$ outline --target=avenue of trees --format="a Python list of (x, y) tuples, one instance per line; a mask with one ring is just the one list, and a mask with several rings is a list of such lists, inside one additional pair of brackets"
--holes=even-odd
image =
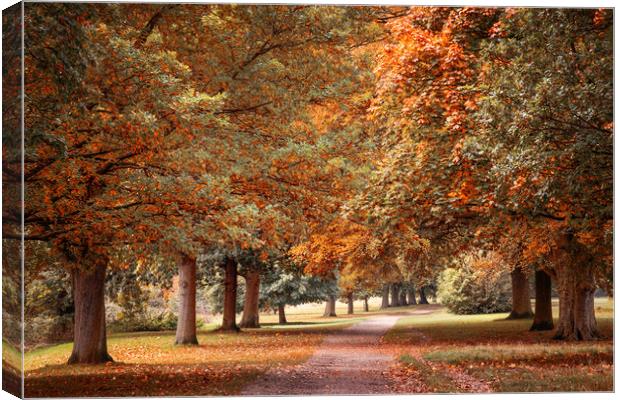
[[(25, 3), (25, 208), (3, 208), (3, 248), (17, 246), (23, 216), (26, 262), (26, 293), (52, 276), (66, 282), (64, 302), (74, 315), (72, 363), (98, 363), (110, 360), (106, 343), (106, 295), (129, 307), (143, 292), (130, 293), (136, 282), (167, 290), (177, 276), (176, 344), (197, 344), (197, 298), (206, 297), (214, 311), (222, 311), (221, 331), (260, 327), (260, 310), (278, 311), (280, 323), (286, 323), (286, 306), (325, 301), (325, 316), (335, 315), (335, 300), (344, 299), (353, 314), (353, 301), (382, 295), (384, 307), (428, 302), (428, 297), (456, 296), (445, 289), (447, 280), (472, 282), (505, 279), (507, 291), (485, 297), (494, 305), (477, 313), (511, 309), (510, 318), (534, 318), (532, 329), (551, 330), (559, 340), (589, 340), (597, 337), (593, 292), (600, 287), (612, 294), (613, 178), (613, 10), (475, 8), (100, 4)], [(19, 155), (4, 151), (4, 185), (18, 184), (21, 178)], [(559, 320), (555, 328), (551, 313), (552, 284), (559, 294)], [(19, 130), (4, 128), (3, 147), (16, 146)], [(530, 280), (535, 284), (535, 308), (530, 307)]]

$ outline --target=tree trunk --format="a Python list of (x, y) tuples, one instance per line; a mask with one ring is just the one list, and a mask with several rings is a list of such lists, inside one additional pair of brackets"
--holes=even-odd
[(335, 307), (336, 300), (335, 296), (329, 296), (329, 297), (326, 302), (325, 312), (324, 313), (324, 317), (336, 317), (336, 305)]
[(527, 275), (520, 267), (515, 267), (511, 273), (512, 295), (512, 310), (507, 319), (520, 319), (531, 318), (533, 314), (531, 306), (529, 279)]
[(395, 307), (400, 306), (399, 301), (400, 303), (400, 288), (398, 284), (395, 283), (391, 285), (391, 307)]
[(405, 287), (403, 286), (400, 291), (400, 297), (399, 302), (401, 306), (405, 306), (408, 305), (407, 300), (407, 291)]
[(555, 252), (554, 263), (554, 270), (560, 298), (560, 309), (558, 325), (554, 338), (564, 340), (591, 340), (599, 337), (594, 310), (594, 292), (596, 288), (591, 257), (587, 254), (587, 250), (575, 240), (573, 234), (566, 232), (558, 243), (558, 248)]
[(285, 305), (280, 305), (278, 306), (279, 324), (286, 324), (287, 322), (285, 312)]
[(429, 304), (425, 293), (425, 287), (423, 286), (422, 285), (419, 289), (420, 299), (419, 303), (422, 304)]
[(552, 330), (554, 326), (553, 322), (552, 311), (551, 286), (551, 278), (544, 270), (537, 270), (535, 274), (535, 291), (536, 293), (534, 321), (530, 329), (532, 331), (539, 331)]
[(594, 293), (595, 289), (582, 284), (574, 275), (574, 271), (566, 270), (567, 276), (558, 276), (558, 289), (560, 297), (560, 308), (558, 326), (554, 338), (565, 340), (592, 340), (599, 336), (594, 313)]
[(385, 309), (389, 307), (389, 291), (390, 287), (389, 284), (385, 284), (383, 285), (382, 294), (382, 300), (381, 309)]
[(238, 332), (239, 328), (236, 324), (236, 308), (237, 286), (237, 262), (232, 258), (226, 258), (225, 265), (225, 288), (224, 299), (223, 322), (220, 331), (229, 331)]
[(347, 295), (347, 314), (354, 314), (354, 305), (353, 294), (352, 292)]
[(412, 284), (408, 290), (408, 301), (409, 305), (415, 305), (417, 304), (415, 290), (415, 288)]
[(198, 344), (196, 333), (196, 263), (195, 259), (185, 255), (183, 255), (179, 269), (179, 305), (175, 344)]
[(259, 307), (260, 285), (260, 273), (256, 270), (249, 270), (245, 277), (246, 287), (244, 306), (242, 319), (240, 325), (241, 328), (259, 328)]
[(368, 312), (369, 311), (368, 296), (365, 296), (364, 299), (363, 308), (364, 312)]
[(68, 361), (69, 364), (92, 364), (113, 361), (112, 357), (108, 354), (107, 349), (105, 318), (104, 287), (106, 270), (106, 262), (101, 262), (92, 269), (87, 271), (76, 269), (72, 270), (72, 278), (75, 313), (74, 322), (74, 340), (72, 353)]

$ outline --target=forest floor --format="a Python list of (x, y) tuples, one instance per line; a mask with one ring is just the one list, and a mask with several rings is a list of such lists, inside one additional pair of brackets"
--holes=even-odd
[(71, 343), (37, 349), (27, 353), (25, 359), (26, 397), (190, 395), (212, 395), (296, 393), (373, 393), (563, 391), (613, 391), (613, 302), (604, 298), (596, 301), (598, 324), (605, 338), (596, 342), (574, 343), (552, 341), (550, 332), (528, 332), (531, 320), (505, 321), (506, 314), (456, 316), (435, 305), (401, 307), (380, 311), (376, 301), (371, 302), (371, 312), (346, 315), (344, 305), (339, 305), (337, 318), (322, 318), (320, 305), (288, 310), (289, 325), (281, 326), (272, 323), (277, 316), (261, 314), (262, 328), (245, 330), (237, 334), (213, 333), (214, 325), (198, 334), (199, 346), (174, 346), (174, 332), (149, 332), (114, 334), (109, 337), (108, 349), (116, 362), (103, 365), (65, 365), (71, 350)]

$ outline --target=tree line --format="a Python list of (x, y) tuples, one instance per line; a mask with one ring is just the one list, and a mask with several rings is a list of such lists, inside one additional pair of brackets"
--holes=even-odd
[[(243, 327), (258, 326), (260, 281), (294, 275), (272, 289), (284, 322), (284, 305), (327, 299), (326, 314), (332, 314), (337, 290), (293, 298), (304, 278), (335, 282), (352, 307), (354, 295), (383, 293), (383, 305), (410, 303), (416, 283), (422, 302), (440, 272), (459, 255), (482, 250), (478, 266), (512, 272), (515, 316), (530, 315), (529, 297), (523, 296), (530, 271), (535, 271), (537, 327), (550, 327), (550, 281), (556, 284), (561, 302), (557, 338), (586, 340), (597, 336), (593, 297), (596, 287), (611, 288), (613, 215), (612, 15), (611, 10), (388, 7), (78, 4), (25, 4), (25, 150), (23, 167), (19, 152), (5, 151), (3, 158), (3, 191), (9, 200), (3, 210), (3, 248), (16, 248), (24, 230), (27, 284), (50, 267), (70, 272), (75, 316), (72, 364), (108, 361), (104, 304), (106, 275), (144, 264), (179, 276), (179, 308), (176, 343), (196, 343), (196, 271), (224, 275), (222, 330), (236, 331), (237, 275), (246, 279)], [(19, 125), (7, 123), (3, 135), (4, 149), (19, 149)], [(22, 166), (25, 186), (23, 215), (18, 203)], [(10, 76), (3, 74), (6, 93), (12, 89)]]

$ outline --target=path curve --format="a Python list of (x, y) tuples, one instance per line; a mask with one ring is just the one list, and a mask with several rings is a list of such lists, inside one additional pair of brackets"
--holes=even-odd
[(377, 394), (390, 392), (390, 384), (385, 375), (394, 357), (390, 354), (381, 353), (379, 345), (380, 339), (399, 319), (401, 315), (383, 315), (369, 318), (359, 323), (328, 335), (308, 361), (290, 370), (283, 372), (276, 369), (269, 371), (242, 391), (241, 395), (300, 395), (341, 394)]

